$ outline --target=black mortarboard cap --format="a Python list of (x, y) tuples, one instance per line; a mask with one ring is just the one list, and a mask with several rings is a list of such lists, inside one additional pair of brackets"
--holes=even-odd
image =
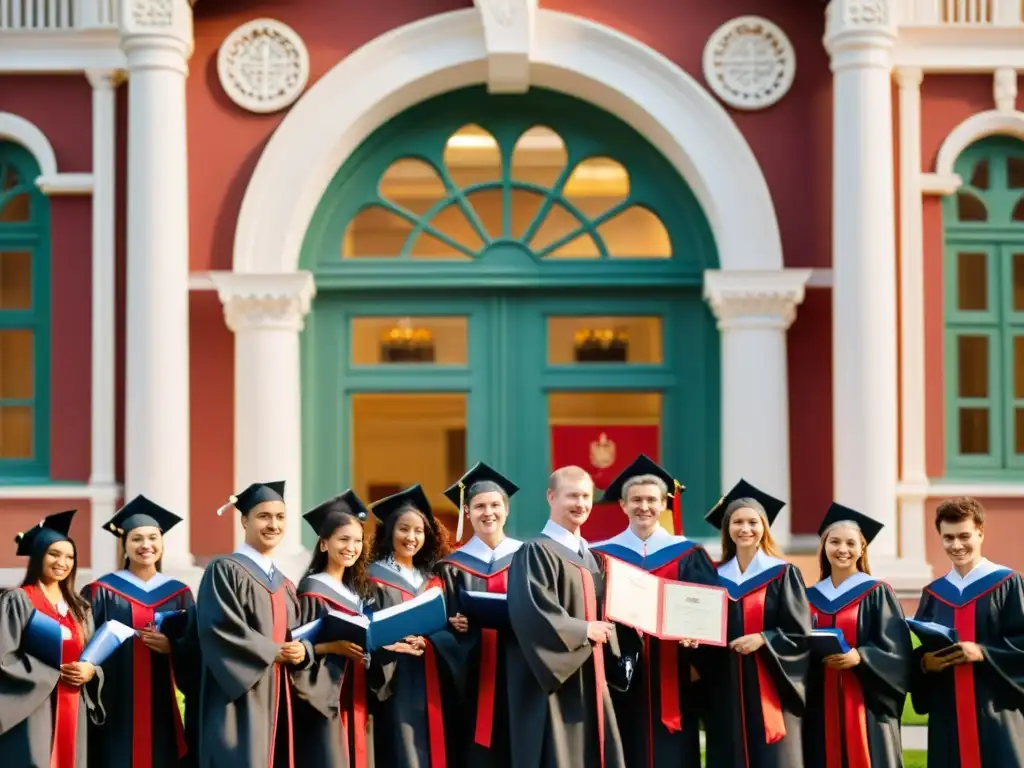
[(342, 514), (347, 513), (353, 515), (361, 522), (365, 522), (368, 517), (368, 511), (365, 504), (350, 488), (341, 494), (322, 502), (303, 516), (320, 538), (327, 536), (339, 526)]
[(260, 503), (275, 501), (284, 501), (285, 481), (276, 481), (264, 483), (254, 483), (238, 494), (230, 498), (229, 503), (218, 509), (218, 516), (233, 505), (241, 514), (245, 515)]
[(40, 550), (44, 550), (55, 542), (68, 540), (68, 536), (72, 520), (78, 510), (70, 510), (53, 514), (44, 518), (39, 524), (24, 532), (17, 534), (14, 541), (17, 545), (16, 555), (22, 557), (30, 556)]
[(509, 497), (513, 496), (520, 488), (495, 470), (483, 462), (479, 462), (465, 473), (459, 480), (444, 491), (444, 495), (458, 508), (462, 497), (474, 484), (481, 482), (492, 482), (502, 489)]
[(611, 482), (605, 490), (601, 501), (605, 503), (621, 501), (623, 488), (629, 478), (645, 475), (652, 475), (658, 477), (666, 484), (669, 495), (674, 495), (677, 489), (681, 493), (685, 490), (685, 486), (677, 482), (664, 468), (644, 454), (640, 454), (637, 458), (616, 477)]
[(773, 524), (779, 513), (785, 507), (786, 503), (762, 491), (745, 480), (741, 479), (705, 516), (705, 520), (717, 528), (721, 529), (726, 510), (733, 501), (745, 498), (750, 498), (758, 502), (763, 508), (767, 517), (769, 525)]
[(179, 516), (160, 506), (143, 495), (138, 495), (122, 508), (104, 525), (104, 529), (119, 537), (127, 535), (130, 531), (136, 528), (150, 526), (159, 528), (162, 533), (166, 533), (183, 520)]
[(420, 484), (417, 484), (371, 504), (371, 508), (376, 517), (383, 522), (392, 514), (404, 507), (414, 507), (429, 518), (433, 519), (432, 509), (428, 499)]
[(861, 531), (867, 543), (871, 542), (884, 527), (882, 523), (868, 516), (837, 503), (833, 502), (824, 517), (818, 531), (819, 536), (823, 535), (828, 528), (837, 523), (849, 521), (856, 524)]

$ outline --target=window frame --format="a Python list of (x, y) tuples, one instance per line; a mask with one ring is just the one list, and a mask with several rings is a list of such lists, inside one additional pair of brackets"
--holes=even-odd
[(32, 408), (32, 458), (0, 458), (0, 482), (22, 484), (49, 481), (50, 457), (51, 334), (50, 321), (51, 316), (50, 209), (48, 197), (34, 184), (40, 173), (38, 162), (26, 148), (12, 142), (0, 141), (0, 166), (10, 165), (19, 175), (17, 194), (26, 193), (30, 196), (30, 216), (27, 222), (0, 222), (0, 252), (25, 251), (30, 252), (31, 306), (28, 310), (0, 309), (0, 330), (30, 330), (33, 334), (32, 357), (33, 389), (28, 401)]

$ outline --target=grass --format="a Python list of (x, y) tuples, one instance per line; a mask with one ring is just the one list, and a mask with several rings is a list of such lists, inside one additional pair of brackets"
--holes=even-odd
[[(928, 724), (928, 716), (919, 714), (913, 709), (909, 695), (905, 701), (902, 718), (902, 724), (912, 726), (923, 726)], [(921, 641), (911, 632), (912, 643), (915, 648), (919, 646)], [(923, 766), (924, 762), (919, 764)]]
[(925, 751), (911, 750), (909, 751), (904, 751), (904, 768), (926, 768), (927, 764), (927, 754)]

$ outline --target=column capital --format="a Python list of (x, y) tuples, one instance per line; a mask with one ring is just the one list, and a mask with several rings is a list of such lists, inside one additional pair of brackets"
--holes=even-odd
[(235, 333), (247, 330), (288, 330), (298, 332), (304, 328), (304, 320), (316, 291), (312, 273), (304, 270), (291, 273), (275, 273), (271, 274), (228, 272), (211, 272), (210, 276), (224, 307), (226, 325)]
[(833, 70), (865, 68), (892, 68), (891, 54), (897, 35), (896, 3), (892, 0), (831, 0), (826, 10), (826, 28), (824, 44), (831, 57)]
[(894, 70), (894, 74), (898, 84), (901, 89), (912, 88), (919, 88), (923, 81), (923, 70), (919, 67), (899, 67)]
[(86, 69), (85, 74), (87, 79), (94, 90), (112, 90), (117, 88), (125, 79), (125, 74), (123, 70), (117, 69)]
[(719, 330), (744, 328), (786, 330), (796, 317), (796, 307), (804, 300), (806, 284), (811, 275), (811, 269), (783, 269), (779, 270), (706, 270), (704, 274), (704, 296), (717, 320)]
[[(188, 0), (124, 0), (121, 4), (120, 26), (122, 47), (129, 56), (129, 69), (135, 69), (141, 66), (162, 67), (159, 61), (132, 62), (132, 54), (144, 51), (165, 51), (179, 55), (185, 60), (189, 59), (194, 49), (192, 8)], [(168, 61), (163, 67), (171, 66)]]

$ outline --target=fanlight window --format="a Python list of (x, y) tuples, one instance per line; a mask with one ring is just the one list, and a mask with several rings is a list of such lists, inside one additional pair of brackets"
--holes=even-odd
[(382, 175), (376, 188), (376, 200), (362, 207), (346, 228), (341, 250), (344, 259), (391, 258), (473, 260), (493, 245), (513, 243), (525, 247), (540, 259), (668, 259), (673, 249), (666, 228), (655, 213), (632, 200), (629, 173), (618, 161), (606, 156), (587, 156), (572, 162), (562, 137), (548, 127), (534, 126), (505, 145), (477, 125), (466, 125), (448, 138), (439, 164), (426, 155), (398, 158)]

